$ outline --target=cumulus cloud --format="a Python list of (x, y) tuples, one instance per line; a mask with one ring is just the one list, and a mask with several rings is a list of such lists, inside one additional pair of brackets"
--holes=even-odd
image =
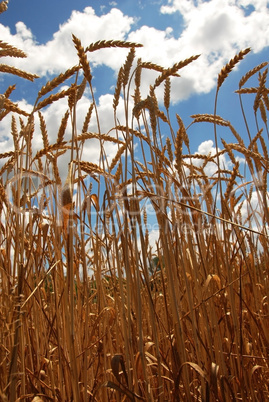
[[(240, 49), (250, 46), (257, 53), (269, 45), (269, 12), (266, 0), (212, 0), (208, 1), (196, 0), (167, 0), (166, 4), (161, 6), (160, 10), (163, 15), (181, 14), (183, 18), (182, 32), (178, 35), (174, 34), (175, 19), (163, 30), (148, 26), (137, 27), (135, 18), (125, 14), (116, 7), (98, 17), (92, 7), (87, 7), (82, 11), (73, 11), (67, 21), (61, 25), (50, 41), (41, 45), (23, 21), (16, 23), (16, 33), (12, 35), (9, 28), (0, 24), (0, 34), (2, 40), (25, 51), (28, 55), (27, 59), (8, 58), (8, 63), (27, 71), (51, 78), (55, 74), (61, 73), (78, 62), (72, 39), (74, 33), (81, 41), (83, 46), (104, 39), (126, 40), (144, 44), (142, 48), (136, 48), (136, 55), (144, 60), (168, 67), (195, 54), (202, 54), (199, 58), (179, 72), (181, 77), (172, 79), (171, 100), (174, 104), (196, 93), (207, 93), (214, 87), (218, 73), (224, 64)], [(116, 74), (126, 58), (127, 49), (105, 49), (89, 54), (90, 61), (93, 68), (104, 65), (110, 67)], [(101, 131), (105, 134), (114, 124), (112, 109), (112, 95), (104, 93), (97, 100), (100, 113)], [(50, 106), (44, 111), (49, 133), (55, 136), (55, 127), (59, 127), (60, 121), (67, 107), (65, 99)], [(6, 118), (1, 124), (1, 143), (6, 151), (12, 149), (12, 141), (7, 134), (10, 130), (10, 121)], [(151, 70), (144, 70), (142, 77), (142, 96), (147, 96), (149, 84), (153, 84), (157, 75)], [(79, 102), (77, 114), (77, 125), (80, 130), (90, 102), (86, 96)], [(122, 99), (120, 100), (118, 117), (125, 123)], [(97, 154), (94, 147), (84, 150), (89, 158)], [(162, 85), (156, 93), (162, 100), (163, 92)], [(90, 127), (94, 132), (94, 116)], [(24, 103), (22, 109), (26, 108), (26, 101), (20, 101)]]
[[(28, 59), (14, 59), (9, 62), (19, 68), (27, 70), (42, 76), (49, 74), (59, 74), (77, 63), (77, 58), (72, 39), (72, 33), (79, 38), (85, 47), (99, 40), (122, 40), (126, 39), (126, 35), (130, 30), (134, 21), (133, 17), (125, 16), (119, 9), (113, 8), (108, 13), (98, 17), (92, 7), (86, 7), (83, 12), (73, 11), (70, 17), (64, 24), (60, 25), (59, 30), (53, 34), (53, 39), (44, 44), (39, 44), (32, 34), (30, 29), (21, 21), (16, 24), (16, 34), (12, 35), (9, 28), (0, 24), (0, 29), (1, 39), (25, 51), (28, 55)], [(96, 52), (91, 54), (91, 62), (97, 64), (105, 64), (115, 69), (119, 68), (121, 59), (115, 54), (115, 50), (108, 55), (103, 52)]]
[[(168, 0), (166, 5), (161, 5), (160, 12), (164, 15), (181, 14), (183, 21), (183, 28), (178, 38), (174, 33), (175, 19), (171, 19), (171, 25), (162, 30), (146, 25), (137, 28), (136, 20), (132, 16), (124, 15), (120, 9), (113, 8), (105, 14), (98, 17), (92, 7), (87, 7), (82, 11), (73, 11), (69, 19), (54, 34), (52, 39), (44, 44), (39, 44), (32, 34), (30, 29), (22, 22), (16, 23), (16, 34), (12, 35), (9, 28), (0, 25), (1, 39), (25, 51), (29, 55), (27, 59), (13, 59), (12, 62), (15, 66), (40, 75), (58, 74), (77, 63), (77, 57), (72, 41), (72, 34), (76, 35), (81, 41), (84, 46), (102, 39), (128, 40), (143, 44), (143, 48), (137, 49), (137, 56), (145, 60), (168, 67), (179, 61), (196, 54), (201, 54), (200, 58), (180, 71), (181, 79), (173, 79), (171, 99), (174, 103), (187, 98), (194, 93), (207, 93), (214, 87), (218, 73), (224, 64), (240, 50), (249, 46), (257, 53), (269, 45), (269, 12), (266, 0), (214, 0), (209, 1), (195, 0)], [(89, 55), (92, 66), (105, 65), (117, 72), (126, 57), (126, 49), (103, 49)], [(150, 81), (146, 79), (143, 84), (147, 85)]]
[[(269, 46), (269, 17), (268, 2), (265, 0), (229, 0), (225, 2), (221, 0), (213, 0), (205, 2), (201, 0), (169, 0), (166, 5), (161, 6), (161, 13), (168, 14), (180, 13), (183, 18), (184, 23), (184, 27), (180, 37), (176, 40), (178, 49), (184, 49), (184, 56), (187, 49), (192, 54), (200, 53), (201, 56), (193, 65), (182, 72), (182, 78), (188, 80), (189, 83), (187, 91), (183, 91), (182, 96), (188, 97), (193, 92), (203, 93), (208, 92), (214, 87), (215, 82), (211, 77), (216, 77), (222, 66), (240, 50), (250, 46), (254, 52), (258, 52)], [(176, 93), (179, 92), (177, 87), (172, 100), (177, 101)]]

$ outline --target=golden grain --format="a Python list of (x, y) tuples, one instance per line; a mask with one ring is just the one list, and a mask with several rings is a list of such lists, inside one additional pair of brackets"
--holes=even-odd
[(57, 139), (57, 143), (59, 144), (63, 142), (64, 135), (66, 130), (69, 117), (69, 111), (67, 110), (61, 121), (61, 123), (58, 132)]
[(72, 36), (74, 45), (75, 45), (82, 69), (83, 69), (84, 75), (88, 82), (91, 83), (92, 77), (91, 72), (90, 65), (87, 59), (86, 53), (84, 49), (81, 44), (81, 41), (73, 34)]
[(253, 108), (255, 113), (256, 113), (259, 106), (260, 101), (262, 96), (263, 91), (264, 93), (266, 80), (267, 78), (268, 68), (266, 68), (263, 73), (259, 76), (259, 85), (254, 102)]
[(170, 77), (169, 77), (167, 78), (166, 78), (164, 86), (164, 105), (167, 111), (169, 109), (170, 103), (170, 98), (171, 86)]
[[(166, 72), (166, 69), (163, 67), (150, 62), (141, 62), (141, 67), (146, 69), (153, 70), (157, 72), (161, 72), (162, 73)], [(171, 76), (180, 77), (180, 75), (176, 73), (172, 73)]]
[(186, 66), (198, 58), (201, 55), (196, 55), (182, 61), (174, 64), (171, 68), (169, 68), (162, 72), (162, 74), (155, 80), (154, 87), (155, 88), (158, 86), (165, 80), (169, 77), (174, 74), (180, 69)]
[(249, 79), (263, 68), (267, 66), (268, 62), (264, 62), (260, 64), (246, 73), (240, 80), (239, 83), (239, 88), (241, 88)]
[[(230, 122), (216, 114), (192, 114), (192, 123), (213, 122), (217, 139), (221, 125), (228, 134), (222, 142), (223, 150), (205, 155), (189, 150), (195, 146), (188, 134), (183, 120), (178, 114), (170, 119), (169, 113), (172, 79), (184, 62), (171, 69), (159, 68), (160, 75), (155, 82), (157, 86), (164, 82), (164, 104), (161, 100), (155, 84), (146, 88), (150, 96), (141, 101), (140, 89), (144, 86), (142, 68), (149, 68), (155, 75), (156, 65), (138, 60), (136, 69), (131, 76), (134, 43), (119, 74), (113, 102), (114, 126), (102, 134), (103, 117), (94, 99), (90, 100), (81, 133), (76, 126), (75, 119), (79, 99), (84, 93), (87, 74), (91, 74), (85, 53), (114, 46), (128, 47), (128, 41), (99, 41), (84, 49), (78, 39), (74, 38), (80, 65), (87, 72), (79, 85), (69, 87), (70, 92), (62, 93), (59, 87), (65, 80), (62, 74), (40, 91), (43, 97), (54, 85), (58, 92), (55, 97), (49, 96), (37, 105), (40, 129), (36, 126), (33, 112), (25, 122), (14, 105), (9, 136), (13, 136), (14, 150), (0, 154), (0, 319), (1, 346), (9, 358), (1, 360), (0, 375), (0, 399), (17, 400), (25, 396), (30, 400), (36, 397), (51, 400), (102, 401), (127, 399), (160, 400), (176, 400), (179, 392), (182, 400), (202, 399), (229, 400), (235, 395), (239, 399), (268, 400), (268, 363), (264, 357), (267, 322), (268, 266), (268, 235), (266, 231), (269, 221), (267, 189), (268, 171), (267, 127), (255, 133), (248, 147)], [(56, 143), (50, 145), (47, 131), (48, 123), (39, 109), (61, 98), (68, 95), (69, 107), (55, 131)], [(259, 83), (252, 93), (259, 96), (258, 108), (267, 114), (268, 94), (265, 76), (259, 74)], [(72, 148), (73, 153), (66, 181), (62, 188), (62, 172), (67, 163), (61, 156)], [(2, 103), (1, 119), (8, 113), (9, 96), (15, 87), (9, 87), (1, 99)], [(72, 141), (63, 142), (70, 114), (72, 123)], [(41, 129), (44, 148), (32, 151), (36, 137)], [(221, 74), (220, 86), (238, 59), (234, 59)], [(253, 75), (261, 71), (264, 66), (249, 71), (240, 82), (241, 86)], [(258, 126), (259, 122), (252, 108), (246, 107), (246, 123), (253, 116)], [(243, 355), (247, 343), (253, 350), (252, 355)], [(228, 386), (217, 386), (217, 374)], [(101, 124), (95, 128), (89, 127), (90, 119)], [(234, 144), (227, 142), (232, 133), (236, 140)], [(174, 120), (179, 124), (176, 137), (174, 131)], [(117, 105), (122, 92), (120, 111)], [(131, 97), (135, 100), (132, 114)]]
[(248, 49), (242, 50), (232, 59), (224, 66), (218, 76), (217, 90), (218, 89), (219, 89), (229, 74), (238, 62), (243, 59), (245, 55), (249, 53), (251, 49), (250, 48), (246, 48)]
[(12, 66), (9, 66), (4, 64), (0, 64), (0, 72), (12, 74), (28, 80), (33, 81), (37, 78), (39, 78), (37, 75), (25, 72), (25, 71), (18, 69)]
[(87, 53), (87, 51), (92, 52), (100, 49), (117, 47), (122, 48), (129, 48), (142, 47), (143, 45), (136, 43), (124, 41), (116, 40), (103, 40), (94, 43), (88, 46), (85, 50)]
[(114, 111), (116, 111), (119, 101), (121, 89), (123, 82), (123, 67), (121, 67), (118, 74), (118, 77), (114, 93), (113, 101), (113, 105)]
[(50, 96), (46, 98), (41, 101), (36, 105), (34, 110), (37, 111), (65, 97), (71, 95), (69, 94), (73, 93), (75, 88), (74, 85), (71, 85), (71, 87), (67, 89), (55, 94), (51, 94)]
[(47, 154), (53, 151), (61, 149), (66, 149), (67, 147), (65, 146), (66, 142), (65, 141), (63, 142), (50, 145), (47, 147), (38, 151), (33, 159), (33, 160), (41, 158), (42, 156)]
[(44, 149), (48, 148), (49, 146), (48, 134), (47, 132), (45, 120), (41, 112), (39, 111), (38, 110), (38, 114), (40, 121), (40, 128), (42, 136), (43, 141), (43, 145)]
[(29, 116), (29, 113), (19, 108), (17, 104), (14, 103), (8, 99), (5, 99), (4, 107), (5, 107), (7, 113), (11, 111), (12, 112), (14, 112), (20, 114), (24, 116)]
[(122, 70), (122, 85), (125, 87), (127, 85), (129, 78), (131, 68), (134, 60), (135, 54), (135, 48), (131, 48), (128, 54)]
[(6, 11), (8, 7), (8, 3), (9, 1), (7, 0), (5, 1), (1, 1), (0, 6), (0, 14)]
[(38, 96), (39, 98), (45, 95), (49, 92), (50, 92), (68, 79), (76, 73), (79, 69), (79, 67), (77, 66), (75, 66), (65, 71), (67, 72), (63, 73), (62, 73), (56, 77), (46, 83), (41, 89), (38, 93)]
[(28, 56), (23, 51), (8, 44), (2, 41), (0, 41), (0, 57), (6, 57), (8, 56), (13, 57), (24, 58)]

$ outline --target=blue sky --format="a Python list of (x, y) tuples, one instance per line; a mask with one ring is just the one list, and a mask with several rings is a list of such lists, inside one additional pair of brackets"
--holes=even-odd
[[(30, 56), (26, 59), (7, 59), (3, 61), (30, 72), (38, 74), (40, 78), (34, 84), (6, 75), (0, 77), (1, 93), (5, 91), (8, 85), (18, 82), (11, 99), (30, 111), (38, 91), (45, 82), (77, 63), (76, 53), (72, 43), (72, 32), (81, 40), (84, 46), (102, 39), (119, 39), (143, 43), (143, 48), (137, 50), (136, 54), (143, 59), (166, 67), (195, 54), (201, 54), (200, 58), (180, 72), (181, 77), (173, 79), (171, 96), (173, 105), (170, 115), (177, 113), (181, 116), (186, 126), (191, 122), (190, 115), (197, 113), (213, 113), (216, 82), (219, 71), (238, 51), (251, 46), (252, 51), (229, 76), (221, 88), (218, 104), (218, 112), (224, 118), (230, 120), (242, 137), (246, 139), (246, 132), (240, 112), (238, 96), (234, 92), (242, 75), (260, 63), (269, 59), (269, 8), (267, 0), (140, 0), (103, 1), (99, 0), (45, 0), (10, 0), (8, 10), (0, 16), (0, 31), (1, 39), (25, 51)], [(106, 49), (91, 54), (90, 62), (93, 70), (95, 91), (101, 115), (106, 117), (102, 124), (102, 130), (105, 134), (113, 125), (113, 120), (106, 116), (111, 105), (117, 74), (126, 57), (128, 49)], [(213, 139), (213, 128), (209, 125), (193, 125), (188, 133), (190, 137), (192, 152), (198, 151), (200, 144), (209, 139)], [(60, 102), (44, 111), (49, 134), (52, 138), (66, 109), (66, 104)], [(12, 149), (12, 140), (7, 138), (9, 119), (0, 126), (0, 143), (5, 152)], [(78, 128), (82, 124), (89, 102), (85, 97), (78, 112)], [(144, 74), (144, 96), (147, 96), (148, 86), (156, 77), (151, 74)], [(212, 143), (203, 144), (203, 152), (211, 151)], [(247, 107), (253, 100), (254, 96), (247, 96), (244, 101)], [(235, 141), (228, 132), (226, 141)], [(87, 155), (90, 159), (95, 154), (93, 149)], [(257, 78), (250, 83), (257, 86)], [(42, 146), (41, 140), (36, 146)]]

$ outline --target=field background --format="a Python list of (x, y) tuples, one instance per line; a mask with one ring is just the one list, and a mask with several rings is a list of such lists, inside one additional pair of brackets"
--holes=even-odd
[[(247, 56), (250, 49), (242, 50), (220, 71), (217, 82), (215, 104), (211, 114), (192, 115), (192, 125), (186, 128), (180, 116), (169, 117), (171, 79), (199, 57), (194, 56), (166, 68), (135, 58), (135, 51), (139, 44), (120, 41), (104, 41), (82, 46), (79, 38), (72, 36), (78, 59), (78, 64), (41, 87), (31, 114), (9, 100), (15, 86), (9, 86), (0, 99), (0, 121), (12, 113), (11, 133), (15, 150), (1, 154), (0, 205), (0, 397), (2, 401), (31, 400), (86, 401), (193, 401), (268, 400), (269, 369), (268, 364), (269, 340), (268, 226), (269, 218), (267, 183), (268, 161), (268, 134), (267, 117), (269, 106), (266, 62), (256, 66), (241, 78), (237, 90), (249, 140), (244, 141), (231, 122), (222, 118), (218, 105), (222, 87), (234, 66)], [(112, 106), (116, 124), (106, 134), (98, 127), (99, 115), (94, 93), (90, 61), (92, 52), (111, 47), (124, 47), (130, 50), (119, 72)], [(214, 126), (216, 153), (207, 155), (190, 152), (188, 129), (197, 124)], [(59, 127), (55, 127), (55, 142), (50, 144), (42, 109), (64, 98), (66, 102), (66, 110)], [(89, 105), (82, 129), (76, 126), (76, 109), (86, 88), (90, 92)], [(159, 72), (154, 84), (149, 87), (147, 99), (140, 96), (141, 74), (143, 70)], [(83, 158), (83, 147), (92, 141), (99, 141), (99, 165)], [(23, 51), (1, 42), (1, 56), (25, 57)], [(2, 64), (0, 70), (33, 81), (35, 75)], [(119, 121), (117, 116), (120, 94), (124, 99), (125, 121)], [(110, 143), (118, 145), (113, 160), (107, 157), (106, 148)], [(68, 159), (66, 182), (60, 175), (60, 165)], [(253, 108), (245, 111), (243, 99), (253, 96)], [(164, 107), (160, 108), (156, 93), (159, 88), (163, 89)], [(33, 153), (33, 145), (42, 135), (43, 148)], [(97, 123), (97, 132), (88, 132), (88, 126), (93, 117)], [(231, 134), (235, 141), (227, 143), (218, 132)], [(72, 138), (64, 137), (68, 122), (72, 124)], [(250, 118), (256, 122), (255, 132), (247, 126)], [(249, 79), (257, 84), (248, 88)], [(224, 165), (223, 154), (230, 161)], [(238, 162), (244, 157), (243, 168)]]

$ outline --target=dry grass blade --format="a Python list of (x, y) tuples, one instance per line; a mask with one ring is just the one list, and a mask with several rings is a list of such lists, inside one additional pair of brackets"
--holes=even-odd
[(241, 51), (223, 67), (221, 71), (218, 76), (217, 90), (219, 89), (228, 75), (239, 61), (243, 59), (245, 55), (249, 53), (251, 49), (249, 48), (246, 49)]
[(91, 82), (92, 78), (89, 62), (88, 62), (85, 50), (84, 49), (81, 44), (81, 41), (73, 34), (72, 36), (75, 47), (77, 51), (77, 52), (84, 74), (85, 77), (89, 83)]
[(241, 88), (249, 79), (263, 68), (267, 66), (268, 64), (268, 62), (264, 62), (260, 64), (246, 73), (240, 80), (239, 83), (239, 87), (241, 90)]
[(171, 76), (177, 72), (180, 69), (186, 66), (198, 58), (201, 55), (196, 55), (177, 63), (175, 63), (172, 67), (167, 69), (164, 71), (162, 73), (155, 81), (154, 85), (154, 89), (158, 86), (165, 80), (170, 76)]
[(71, 77), (79, 70), (79, 66), (74, 66), (66, 71), (65, 73), (62, 73), (58, 76), (47, 82), (41, 89), (38, 93), (38, 98), (39, 98), (45, 95), (49, 92), (56, 88), (60, 85), (65, 81)]
[(34, 74), (28, 73), (22, 70), (16, 68), (12, 66), (9, 66), (4, 64), (0, 64), (0, 72), (12, 74), (31, 81), (33, 82), (36, 78), (39, 78), (39, 76)]
[(123, 48), (130, 48), (141, 47), (144, 45), (140, 44), (131, 42), (127, 42), (118, 40), (101, 40), (103, 41), (98, 41), (86, 47), (85, 52), (92, 52), (99, 49), (108, 48), (112, 48), (116, 47)]

